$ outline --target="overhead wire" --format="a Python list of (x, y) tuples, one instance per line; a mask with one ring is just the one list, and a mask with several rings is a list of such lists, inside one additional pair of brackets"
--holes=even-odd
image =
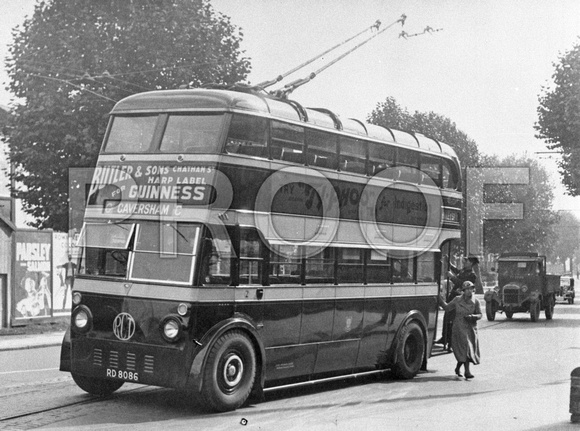
[(69, 81), (57, 78), (45, 76), (38, 74), (30, 74), (28, 75), (38, 77), (44, 79), (52, 80), (64, 83), (71, 86), (78, 88), (79, 90), (88, 92), (94, 95), (102, 98), (116, 103), (117, 101), (108, 97), (73, 83)]

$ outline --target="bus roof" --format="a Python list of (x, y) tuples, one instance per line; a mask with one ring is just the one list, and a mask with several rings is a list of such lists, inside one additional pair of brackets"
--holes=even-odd
[(279, 119), (297, 121), (325, 128), (337, 130), (378, 140), (395, 143), (401, 145), (444, 154), (453, 158), (457, 157), (452, 148), (448, 145), (418, 133), (411, 133), (370, 124), (353, 118), (343, 119), (331, 111), (321, 108), (305, 108), (295, 101), (275, 98), (265, 93), (214, 89), (180, 89), (178, 90), (163, 90), (146, 92), (133, 95), (119, 101), (114, 107), (111, 114), (145, 113), (162, 112), (221, 111), (244, 111), (256, 113)]

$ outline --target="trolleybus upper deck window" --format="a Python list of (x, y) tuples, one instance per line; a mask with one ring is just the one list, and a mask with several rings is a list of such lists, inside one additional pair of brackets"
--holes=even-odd
[(368, 143), (369, 159), (369, 173), (371, 176), (376, 174), (394, 165), (395, 149), (385, 144), (382, 144), (370, 142)]
[(366, 174), (366, 143), (361, 140), (344, 137), (340, 136), (340, 168), (342, 171), (351, 172), (362, 174)]
[(104, 151), (108, 153), (115, 153), (119, 152), (126, 153), (143, 153), (149, 151), (151, 146), (154, 133), (157, 123), (158, 115), (129, 116), (114, 116), (112, 122), (105, 146)]
[(253, 117), (245, 115), (234, 114), (231, 121), (225, 148), (226, 152), (232, 154), (240, 154), (258, 157), (267, 158), (269, 157), (267, 145), (268, 133), (268, 119), (257, 117)]
[(272, 126), (271, 151), (273, 159), (282, 160), (297, 163), (304, 163), (304, 130), (302, 127), (284, 123), (273, 121)]
[(169, 116), (160, 147), (160, 152), (171, 153), (215, 153), (220, 152), (220, 136), (224, 121), (225, 116), (221, 114), (202, 115), (198, 114), (194, 115), (176, 115), (174, 114)]
[(308, 164), (312, 166), (327, 168), (336, 170), (338, 168), (337, 151), (337, 136), (333, 134), (310, 129), (306, 129), (306, 140), (308, 155)]

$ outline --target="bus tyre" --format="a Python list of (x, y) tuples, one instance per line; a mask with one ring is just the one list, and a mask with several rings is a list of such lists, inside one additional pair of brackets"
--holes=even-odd
[(491, 301), (486, 303), (486, 316), (488, 321), (494, 321), (497, 309), (497, 307), (493, 301)]
[(417, 375), (422, 365), (425, 349), (423, 333), (418, 324), (412, 322), (405, 325), (400, 332), (397, 341), (395, 353), (396, 357), (393, 369), (394, 374), (397, 378), (404, 379), (410, 379)]
[(247, 399), (252, 389), (256, 373), (256, 355), (252, 343), (246, 335), (239, 331), (234, 330), (221, 335), (213, 345), (209, 351), (206, 365), (203, 374), (203, 384), (201, 393), (202, 399), (208, 408), (219, 412), (234, 410), (241, 406)]
[(530, 304), (530, 317), (532, 322), (537, 322), (539, 318), (540, 312), (540, 303), (539, 301), (535, 301)]
[(547, 303), (545, 307), (545, 316), (547, 320), (551, 320), (553, 317), (554, 310), (555, 304), (555, 299), (551, 296), (550, 296)]
[(514, 313), (510, 311), (506, 311), (505, 314), (508, 319), (512, 319), (513, 317), (513, 315)]
[(73, 373), (71, 373), (73, 379), (77, 386), (86, 392), (92, 395), (102, 397), (108, 396), (120, 388), (124, 383), (123, 381), (109, 380), (91, 377), (83, 376)]

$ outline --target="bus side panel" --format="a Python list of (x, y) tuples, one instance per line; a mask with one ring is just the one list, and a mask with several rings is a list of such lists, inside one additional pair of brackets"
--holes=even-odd
[[(365, 307), (362, 338), (360, 344), (359, 353), (356, 365), (356, 369), (377, 368), (381, 368), (387, 361), (387, 347), (390, 343), (388, 337), (389, 336), (388, 327), (389, 323), (392, 319), (391, 302), (391, 298), (370, 298), (365, 301)], [(393, 335), (391, 333), (391, 340)]]
[(278, 347), (266, 349), (266, 387), (309, 381), (313, 373), (317, 354), (318, 344), (308, 344), (306, 345), (301, 345)]
[(260, 332), (264, 345), (266, 348), (290, 345), (297, 345), (300, 341), (300, 329), (302, 314), (302, 300), (297, 301), (268, 301), (263, 304), (264, 310), (263, 328)]
[(323, 377), (352, 371), (356, 365), (362, 329), (364, 306), (364, 287), (359, 285), (354, 287), (340, 287), (336, 289), (337, 295), (345, 298), (334, 301), (334, 318), (332, 324), (332, 341), (320, 343), (314, 372), (317, 377)]
[(306, 343), (324, 342), (332, 340), (332, 332), (335, 307), (334, 300), (308, 300), (304, 301), (302, 319), (302, 323), (300, 329), (300, 343)]

